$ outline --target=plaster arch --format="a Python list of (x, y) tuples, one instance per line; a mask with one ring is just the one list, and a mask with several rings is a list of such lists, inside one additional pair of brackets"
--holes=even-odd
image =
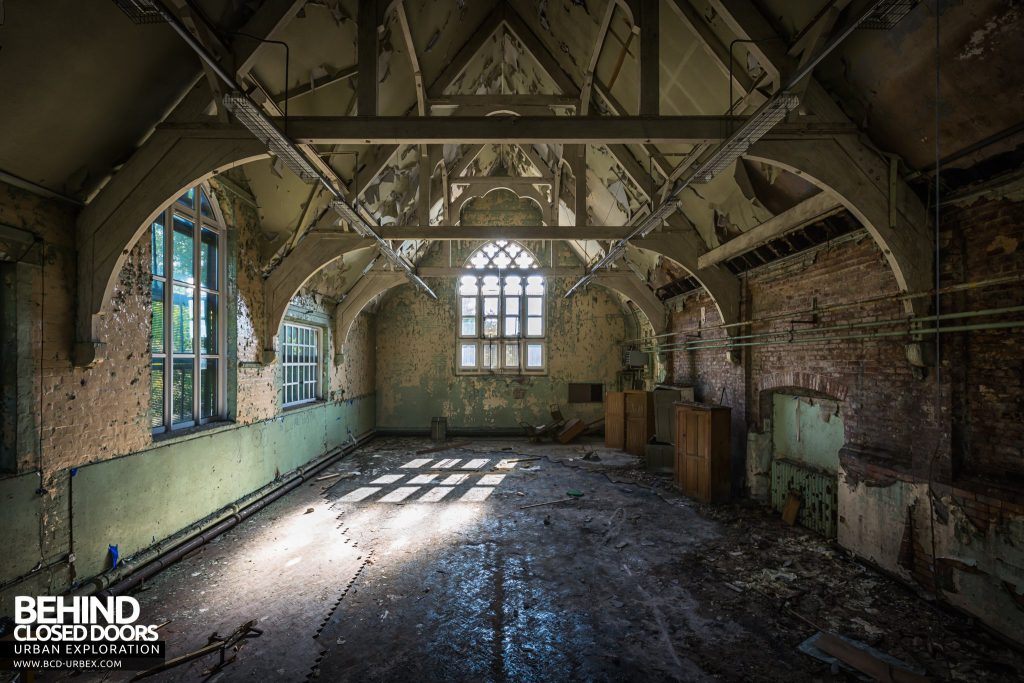
[(268, 157), (265, 146), (254, 138), (199, 138), (183, 137), (171, 130), (158, 129), (94, 200), (81, 211), (76, 222), (76, 245), (78, 253), (76, 336), (74, 359), (76, 366), (86, 366), (103, 360), (105, 341), (100, 338), (99, 325), (104, 307), (110, 299), (117, 278), (131, 248), (149, 227), (152, 221), (186, 190), (228, 169)]
[[(784, 169), (801, 177), (834, 196), (864, 225), (885, 256), (900, 291), (927, 291), (932, 288), (933, 248), (932, 237), (927, 229), (929, 219), (924, 206), (903, 182), (889, 177), (890, 171), (877, 156), (863, 154), (835, 139), (815, 140), (759, 141), (744, 157)], [(904, 304), (907, 315), (924, 314), (930, 301), (926, 299), (907, 299)]]

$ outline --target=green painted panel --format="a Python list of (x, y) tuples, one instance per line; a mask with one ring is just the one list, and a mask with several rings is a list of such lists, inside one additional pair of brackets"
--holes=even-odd
[[(373, 428), (374, 397), (369, 395), (348, 401), (322, 404), (289, 412), (259, 423), (162, 445), (140, 453), (80, 468), (73, 482), (75, 548), (79, 577), (90, 577), (110, 567), (106, 546), (116, 544), (122, 556), (128, 556), (186, 527), (272, 481), (277, 476), (306, 463), (343, 441), (337, 436), (350, 428), (357, 436)], [(38, 506), (23, 502), (17, 509), (34, 510)], [(17, 528), (38, 529), (29, 519)]]
[(32, 569), (39, 560), (40, 552), (40, 516), (42, 509), (40, 498), (36, 493), (41, 481), (37, 473), (33, 472), (20, 476), (0, 479), (0, 509), (2, 516), (0, 523), (0, 547), (4, 548), (4, 552), (0, 554), (0, 581), (24, 574)]
[(772, 423), (774, 458), (784, 458), (835, 474), (838, 470), (839, 452), (845, 442), (845, 431), (842, 417), (836, 414), (836, 402), (779, 394), (774, 394)]

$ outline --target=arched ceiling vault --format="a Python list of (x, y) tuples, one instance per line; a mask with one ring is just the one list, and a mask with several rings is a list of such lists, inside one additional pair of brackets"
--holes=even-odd
[[(287, 131), (342, 181), (348, 202), (359, 203), (390, 239), (405, 239), (409, 255), (464, 228), (452, 220), (462, 202), (500, 185), (519, 185), (544, 203), (552, 238), (569, 239), (583, 259), (595, 261), (609, 244), (664, 200), (671, 185), (739, 124), (725, 113), (743, 116), (757, 109), (815, 45), (787, 39), (730, 45), (736, 40), (775, 34), (751, 0), (638, 0), (614, 2), (411, 2), (264, 0), (252, 14), (233, 14), (225, 0), (196, 0), (198, 36), (220, 52), (272, 118), (289, 111)], [(926, 289), (931, 250), (920, 202), (881, 154), (861, 142), (858, 129), (812, 78), (802, 88), (802, 109), (711, 182), (691, 185), (679, 196), (679, 212), (635, 247), (662, 254), (677, 263), (710, 292), (726, 322), (738, 316), (738, 278), (721, 265), (702, 265), (700, 258), (750, 232), (782, 221), (817, 192), (827, 193), (864, 223), (886, 254), (901, 289)], [(156, 212), (187, 184), (239, 165), (258, 206), (264, 233), (268, 296), (279, 309), (315, 272), (330, 278), (332, 263), (347, 251), (370, 246), (335, 219), (327, 204), (331, 196), (276, 168), (264, 149), (220, 111), (207, 80), (200, 80), (90, 200), (79, 216), (80, 282), (78, 337), (81, 363), (103, 356), (94, 328), (126, 250)], [(232, 34), (239, 27), (249, 34), (289, 43), (289, 72), (285, 75), (281, 49)]]

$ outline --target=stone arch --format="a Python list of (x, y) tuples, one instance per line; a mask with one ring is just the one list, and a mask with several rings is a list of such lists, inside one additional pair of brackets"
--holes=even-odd
[(651, 324), (654, 334), (659, 335), (667, 330), (668, 316), (665, 307), (650, 288), (635, 275), (631, 272), (617, 271), (605, 271), (595, 275), (593, 283), (620, 294), (635, 303)]
[(340, 350), (346, 342), (354, 322), (362, 310), (372, 301), (391, 289), (408, 282), (404, 274), (393, 271), (373, 271), (366, 272), (338, 304), (334, 310), (335, 322), (335, 364), (340, 364), (342, 359)]
[[(706, 250), (701, 239), (694, 230), (689, 229), (683, 232), (654, 233), (636, 243), (637, 247), (655, 252), (673, 261), (698, 281), (707, 291), (718, 311), (721, 321), (726, 324), (739, 322), (740, 304), (740, 286), (738, 278), (724, 268), (718, 267), (699, 269), (697, 263), (698, 256)], [(739, 327), (726, 328), (730, 335), (738, 333)]]
[(835, 376), (812, 372), (791, 370), (786, 372), (770, 373), (762, 376), (758, 382), (754, 398), (757, 403), (751, 413), (759, 416), (761, 424), (771, 413), (771, 395), (780, 391), (788, 391), (836, 401), (845, 401), (849, 391), (848, 385)]

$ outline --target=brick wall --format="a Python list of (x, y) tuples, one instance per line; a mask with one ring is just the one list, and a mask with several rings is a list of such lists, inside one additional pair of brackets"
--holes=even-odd
[[(805, 344), (784, 343), (743, 348), (741, 364), (732, 364), (721, 349), (672, 352), (670, 378), (677, 383), (693, 383), (701, 400), (724, 404), (743, 414), (745, 427), (760, 430), (770, 407), (763, 400), (775, 389), (801, 389), (841, 399), (848, 444), (883, 465), (919, 474), (929, 470), (947, 479), (955, 472), (966, 477), (1019, 482), (1024, 475), (1024, 343), (1018, 329), (945, 333), (942, 340), (942, 374), (938, 393), (933, 368), (920, 380), (905, 358), (906, 336), (843, 340)], [(743, 316), (759, 320), (792, 311), (794, 315), (744, 328), (747, 335), (811, 326), (836, 326), (897, 319), (905, 315), (902, 302), (884, 301), (833, 312), (813, 313), (815, 309), (896, 293), (896, 282), (875, 243), (866, 237), (751, 273), (744, 283)], [(1024, 271), (1024, 202), (985, 199), (947, 212), (942, 237), (944, 286), (1006, 276)], [(1024, 305), (1024, 295), (1018, 282), (943, 296), (943, 312), (1001, 308)], [(716, 308), (704, 292), (673, 301), (672, 330), (701, 334), (701, 340), (721, 339), (725, 333), (719, 329), (700, 329), (701, 308), (706, 312), (706, 327), (719, 323)], [(1005, 320), (1007, 315), (944, 322), (947, 326)], [(865, 331), (853, 328), (845, 334), (860, 335)]]
[[(954, 406), (952, 425), (955, 454), (954, 463), (963, 476), (990, 481), (1024, 484), (1024, 340), (1019, 329), (955, 333), (944, 338), (949, 357), (957, 360), (950, 366)], [(1024, 270), (1024, 201), (978, 199), (972, 203), (951, 207), (944, 217), (941, 238), (944, 255), (943, 278), (944, 283), (969, 282), (1011, 276)], [(1024, 305), (1024, 290), (1018, 282), (946, 295), (941, 302), (944, 310), (984, 310)], [(950, 325), (997, 319), (987, 317), (946, 323)]]
[[(746, 429), (762, 430), (771, 412), (771, 394), (775, 391), (790, 391), (839, 399), (848, 442), (886, 464), (911, 470), (915, 463), (932, 458), (937, 452), (939, 462), (948, 460), (948, 441), (936, 420), (934, 375), (918, 380), (905, 358), (905, 338), (851, 339), (811, 343), (797, 333), (792, 338), (772, 339), (770, 344), (741, 347), (740, 363), (730, 362), (723, 349), (673, 352), (671, 364), (675, 383), (693, 383), (701, 400), (732, 406), (734, 413), (734, 453), (745, 450)], [(766, 333), (898, 319), (904, 315), (900, 302), (887, 301), (835, 311), (820, 310), (896, 292), (896, 283), (880, 251), (868, 236), (751, 273), (744, 283), (742, 317), (762, 321), (735, 330), (743, 344), (760, 344)], [(700, 329), (700, 311), (705, 309), (707, 328), (721, 322), (710, 298), (703, 292), (676, 302), (671, 319), (672, 330), (700, 333), (701, 340), (722, 339), (726, 333), (723, 329)], [(856, 328), (843, 332), (844, 336), (865, 334)]]
[[(728, 362), (722, 350), (675, 351), (670, 354), (671, 381), (694, 384), (699, 399), (733, 407), (734, 480), (743, 478), (744, 467), (735, 467), (735, 453), (745, 448), (747, 434), (769, 429), (772, 391), (836, 398), (843, 418), (846, 444), (840, 453), (839, 542), (846, 548), (982, 619), (1002, 632), (1020, 633), (1024, 617), (1022, 530), (1024, 460), (1024, 353), (1020, 328), (946, 333), (941, 338), (939, 381), (933, 367), (914, 370), (905, 358), (906, 335), (798, 343), (799, 334), (772, 345), (744, 347), (739, 364)], [(896, 282), (879, 249), (869, 237), (854, 238), (751, 273), (743, 280), (743, 318), (759, 320), (742, 333), (755, 335), (810, 326), (842, 326), (897, 319), (905, 315), (903, 304), (892, 300), (816, 313), (813, 309), (884, 297), (897, 291)], [(1024, 273), (1024, 201), (983, 198), (945, 211), (941, 235), (943, 287)], [(1022, 283), (1015, 282), (942, 296), (943, 313), (1024, 306)], [(701, 329), (701, 308), (706, 312), (705, 328), (718, 323), (717, 311), (702, 291), (672, 301), (671, 330), (699, 335), (702, 340), (723, 339), (723, 330)], [(1020, 312), (945, 321), (943, 326), (1024, 319)], [(868, 329), (851, 327), (836, 334), (861, 335)], [(925, 297), (920, 308), (930, 310), (933, 301)], [(902, 332), (905, 324), (883, 328)], [(764, 319), (792, 312), (773, 322)]]

